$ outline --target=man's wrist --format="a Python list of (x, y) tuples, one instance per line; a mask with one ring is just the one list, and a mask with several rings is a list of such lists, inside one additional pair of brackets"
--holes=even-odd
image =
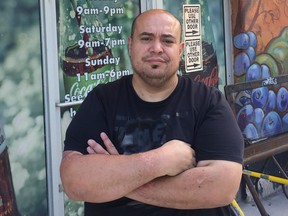
[(142, 153), (140, 153), (140, 156), (144, 162), (148, 172), (152, 172), (150, 173), (156, 178), (167, 175), (167, 171), (164, 166), (165, 164), (161, 161), (164, 161), (163, 156), (162, 150), (159, 148), (157, 149), (152, 150)]

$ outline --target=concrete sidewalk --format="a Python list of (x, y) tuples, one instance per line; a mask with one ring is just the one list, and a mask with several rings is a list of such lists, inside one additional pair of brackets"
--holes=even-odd
[[(262, 204), (263, 204), (266, 211), (270, 216), (288, 216), (288, 200), (284, 194), (282, 189), (278, 188), (280, 189), (278, 190), (266, 197), (262, 198), (261, 197)], [(261, 215), (252, 197), (248, 197), (247, 201), (243, 201), (239, 200), (238, 203), (245, 215), (246, 216), (261, 216)]]

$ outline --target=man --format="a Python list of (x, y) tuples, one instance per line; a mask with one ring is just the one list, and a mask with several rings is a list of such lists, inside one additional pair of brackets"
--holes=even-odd
[(243, 139), (232, 113), (224, 97), (217, 89), (208, 87), (198, 82), (193, 82), (191, 78), (178, 76), (177, 71), (183, 47), (181, 40), (181, 24), (173, 15), (163, 10), (157, 9), (144, 12), (136, 18), (132, 25), (132, 31), (129, 40), (129, 50), (134, 75), (126, 76), (114, 82), (104, 85), (100, 85), (90, 92), (73, 119), (67, 130), (63, 158), (61, 165), (61, 176), (65, 192), (71, 199), (85, 201), (85, 215), (126, 215), (146, 215), (191, 215), (195, 216), (230, 215), (228, 205), (233, 199), (238, 189), (242, 171)]

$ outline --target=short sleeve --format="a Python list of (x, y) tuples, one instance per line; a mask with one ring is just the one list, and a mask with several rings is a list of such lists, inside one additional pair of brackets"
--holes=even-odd
[(100, 143), (102, 142), (100, 139), (100, 133), (106, 130), (106, 123), (103, 105), (100, 99), (97, 94), (95, 89), (90, 92), (81, 105), (76, 114), (73, 118), (66, 131), (64, 143), (64, 151), (69, 150), (79, 151), (83, 154), (87, 154), (86, 148), (89, 147), (87, 143), (88, 139), (93, 139)]
[(220, 91), (216, 89), (212, 89), (208, 95), (205, 103), (206, 109), (204, 109), (204, 117), (199, 125), (199, 129), (197, 130), (195, 142), (195, 146), (198, 160), (227, 160), (236, 162), (243, 163), (244, 142), (243, 137), (237, 123), (232, 111), (224, 96)]

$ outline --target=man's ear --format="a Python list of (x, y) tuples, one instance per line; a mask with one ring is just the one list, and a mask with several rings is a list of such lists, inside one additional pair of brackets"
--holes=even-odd
[(181, 42), (179, 48), (179, 56), (181, 56), (184, 50), (184, 44), (185, 46), (184, 42)]
[(132, 40), (132, 39), (130, 36), (128, 39), (128, 49), (129, 57), (131, 54)]

